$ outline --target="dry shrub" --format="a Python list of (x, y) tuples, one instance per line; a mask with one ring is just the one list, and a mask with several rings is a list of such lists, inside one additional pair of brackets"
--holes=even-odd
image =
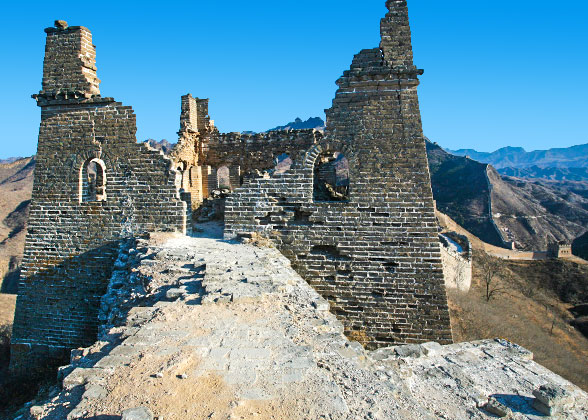
[(571, 316), (565, 309), (569, 306), (560, 300), (558, 295), (545, 286), (552, 264), (539, 261), (523, 262), (501, 261), (505, 269), (497, 283), (491, 283), (506, 289), (498, 298), (487, 300), (486, 284), (483, 278), (484, 272), (479, 258), (474, 261), (475, 267), (472, 287), (469, 292), (447, 290), (453, 334), (455, 342), (470, 341), (500, 337), (521, 345), (534, 352), (536, 361), (584, 389), (588, 391), (588, 340), (567, 323)]

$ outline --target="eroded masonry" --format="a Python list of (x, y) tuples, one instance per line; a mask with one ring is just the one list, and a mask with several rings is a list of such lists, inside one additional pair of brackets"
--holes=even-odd
[(99, 305), (114, 264), (116, 246), (121, 239), (152, 231), (191, 232), (192, 214), (219, 188), (232, 192), (226, 200), (225, 238), (260, 235), (271, 239), (294, 267), (331, 305), (332, 310), (343, 322), (348, 335), (371, 348), (397, 343), (452, 342), (435, 215), (417, 95), (418, 77), (423, 72), (414, 66), (406, 0), (387, 1), (388, 12), (381, 22), (381, 46), (361, 51), (337, 83), (339, 88), (328, 114), (326, 131), (296, 130), (258, 134), (220, 133), (208, 116), (208, 100), (182, 96), (179, 141), (168, 155), (137, 143), (135, 117), (131, 108), (100, 95), (91, 35), (87, 29), (57, 21), (55, 28), (48, 28), (42, 89), (35, 97), (42, 113), (32, 204), (12, 344), (12, 369), (19, 369), (40, 360), (64, 360), (70, 349), (91, 344), (96, 338)]

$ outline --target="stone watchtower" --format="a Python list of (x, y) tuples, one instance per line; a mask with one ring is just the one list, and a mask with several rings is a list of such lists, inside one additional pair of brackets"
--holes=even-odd
[(424, 72), (414, 66), (406, 0), (391, 0), (386, 3), (389, 11), (381, 22), (381, 42), (379, 47), (362, 51), (356, 55), (349, 70), (337, 81), (338, 89), (332, 107), (328, 110), (325, 137), (288, 171), (268, 179), (257, 179), (244, 186), (226, 201), (226, 238), (256, 230), (273, 238), (298, 272), (331, 303), (331, 309), (342, 319), (349, 335), (371, 348), (399, 343), (413, 343), (433, 340), (448, 344), (452, 340), (431, 185), (417, 94), (418, 76)]
[(160, 153), (136, 142), (136, 119), (132, 109), (109, 98), (101, 97), (96, 72), (95, 49), (90, 31), (83, 27), (68, 27), (64, 21), (57, 21), (55, 27), (46, 29), (47, 36), (41, 92), (33, 96), (41, 108), (41, 119), (31, 207), (11, 347), (11, 369), (16, 370), (66, 361), (71, 348), (88, 345), (96, 340), (100, 298), (105, 293), (120, 239), (145, 231), (162, 230), (186, 231), (187, 206), (180, 198), (175, 182), (176, 176), (169, 159), (165, 159)]

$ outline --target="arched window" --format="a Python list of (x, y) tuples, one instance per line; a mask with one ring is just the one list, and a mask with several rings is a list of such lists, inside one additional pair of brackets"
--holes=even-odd
[(217, 169), (217, 176), (218, 188), (221, 189), (231, 189), (230, 174), (229, 168), (227, 166), (223, 166)]
[(349, 198), (349, 165), (348, 161), (342, 153), (338, 152), (322, 153), (316, 160), (314, 168), (314, 190), (313, 195), (314, 201), (347, 201)]
[(106, 167), (103, 161), (97, 158), (89, 159), (82, 165), (80, 172), (79, 187), (79, 202), (87, 202), (106, 201)]
[(182, 164), (181, 164), (176, 167), (176, 176), (175, 181), (176, 187), (180, 190), (184, 189), (185, 176), (184, 171)]
[(283, 154), (277, 156), (274, 160), (275, 165), (274, 169), (274, 173), (277, 174), (283, 173), (287, 171), (292, 167), (293, 161), (291, 157), (287, 153), (283, 153)]

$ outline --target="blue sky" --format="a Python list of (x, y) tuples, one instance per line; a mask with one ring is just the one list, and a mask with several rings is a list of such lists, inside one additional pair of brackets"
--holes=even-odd
[[(35, 153), (40, 111), (29, 96), (40, 89), (45, 36), (43, 29), (60, 18), (72, 25), (84, 25), (93, 32), (102, 94), (132, 106), (137, 114), (139, 141), (149, 138), (175, 140), (179, 124), (180, 96), (189, 92), (198, 97), (210, 97), (210, 114), (221, 131), (265, 130), (300, 117), (322, 116), (334, 97), (336, 79), (348, 68), (355, 53), (379, 45), (379, 20), (385, 13), (385, 0), (341, 1), (324, 0), (270, 1), (178, 1), (161, 2), (67, 2), (12, 2), (3, 6), (4, 24), (0, 26), (1, 82), (0, 120), (1, 158)], [(419, 90), (425, 135), (447, 148), (473, 148), (485, 152), (509, 145), (531, 150), (588, 143), (588, 2), (576, 0), (557, 3), (539, 0), (449, 1), (409, 0), (415, 64), (425, 70)]]

